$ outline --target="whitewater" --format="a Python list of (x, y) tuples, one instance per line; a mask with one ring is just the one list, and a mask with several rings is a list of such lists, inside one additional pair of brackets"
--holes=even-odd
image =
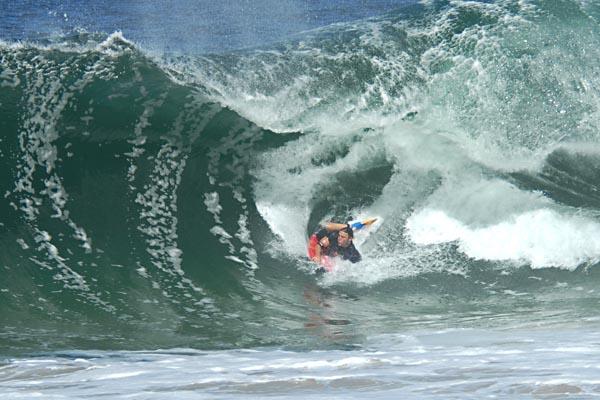
[[(301, 2), (209, 5), (183, 1), (176, 6), (96, 4), (87, 8), (69, 1), (52, 1), (39, 7), (10, 1), (0, 9), (0, 390), (6, 398), (365, 398), (591, 398), (600, 395), (599, 329), (600, 273), (600, 75), (600, 7), (590, 0), (452, 1)], [(380, 218), (368, 235), (356, 235), (363, 262), (339, 264), (334, 273), (318, 274), (306, 257), (307, 237), (324, 221), (349, 221), (373, 216)]]

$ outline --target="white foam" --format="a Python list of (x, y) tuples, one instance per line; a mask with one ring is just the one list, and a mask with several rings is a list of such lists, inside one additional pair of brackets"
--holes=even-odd
[(291, 205), (280, 204), (276, 204), (268, 202), (257, 202), (256, 205), (258, 211), (268, 224), (271, 231), (282, 239), (285, 247), (291, 254), (302, 255), (306, 252), (306, 232), (305, 227), (307, 223), (308, 215), (308, 207), (295, 207)]
[(5, 87), (14, 88), (18, 87), (21, 81), (20, 80), (18, 76), (12, 69), (9, 68), (5, 68), (0, 74), (0, 87)]
[(232, 236), (224, 229), (219, 225), (214, 225), (210, 230), (210, 231), (213, 235), (222, 237), (223, 238), (228, 240), (232, 238)]
[(459, 250), (472, 258), (493, 261), (513, 261), (531, 265), (532, 268), (557, 267), (572, 270), (583, 264), (597, 262), (600, 258), (600, 223), (575, 215), (565, 215), (550, 209), (540, 209), (519, 214), (499, 223), (479, 228), (474, 228), (454, 218), (439, 210), (425, 209), (416, 213), (407, 220), (406, 226), (410, 239), (419, 245), (430, 245), (456, 241)]
[(208, 211), (212, 214), (214, 218), (216, 223), (221, 224), (220, 213), (223, 207), (219, 203), (219, 194), (216, 192), (205, 193), (204, 205), (205, 204)]
[(111, 56), (115, 56), (120, 54), (126, 49), (130, 49), (134, 47), (134, 43), (125, 38), (121, 31), (115, 31), (108, 36), (104, 41), (97, 45), (96, 49), (105, 53)]
[(104, 375), (103, 375), (96, 377), (96, 380), (100, 380), (98, 381), (104, 380), (123, 379), (128, 378), (135, 377), (146, 373), (146, 371), (126, 371), (128, 372), (123, 372)]

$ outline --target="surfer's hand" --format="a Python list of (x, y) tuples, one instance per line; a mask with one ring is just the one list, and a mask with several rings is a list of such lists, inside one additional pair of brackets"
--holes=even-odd
[(352, 230), (353, 229), (356, 230), (362, 229), (364, 226), (365, 225), (360, 222), (356, 222), (351, 225)]

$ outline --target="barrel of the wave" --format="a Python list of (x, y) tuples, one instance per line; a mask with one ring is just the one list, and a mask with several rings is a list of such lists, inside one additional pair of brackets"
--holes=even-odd
[[(309, 239), (307, 254), (310, 260), (317, 262), (327, 272), (332, 272), (335, 265), (334, 259), (321, 253), (322, 248), (327, 246), (323, 242), (324, 239), (328, 237), (328, 233), (326, 229), (322, 229), (317, 232), (312, 234)], [(372, 218), (362, 221), (349, 222), (347, 225), (355, 231), (360, 230), (371, 225), (378, 220), (376, 218)]]

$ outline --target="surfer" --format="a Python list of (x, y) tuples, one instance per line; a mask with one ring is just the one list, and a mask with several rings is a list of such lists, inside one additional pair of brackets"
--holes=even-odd
[(352, 242), (354, 234), (352, 229), (360, 229), (365, 225), (357, 221), (353, 225), (329, 222), (324, 227), (312, 235), (309, 240), (308, 255), (311, 260), (324, 266), (328, 271), (332, 270), (333, 266), (329, 258), (334, 257), (339, 257), (345, 260), (349, 260), (353, 263), (360, 261), (362, 257)]
[(353, 263), (361, 261), (362, 257), (354, 245), (353, 240), (354, 235), (352, 226), (348, 224), (344, 228), (331, 232), (329, 235), (330, 246), (328, 250), (328, 256), (333, 257), (340, 257), (344, 260), (348, 260)]

